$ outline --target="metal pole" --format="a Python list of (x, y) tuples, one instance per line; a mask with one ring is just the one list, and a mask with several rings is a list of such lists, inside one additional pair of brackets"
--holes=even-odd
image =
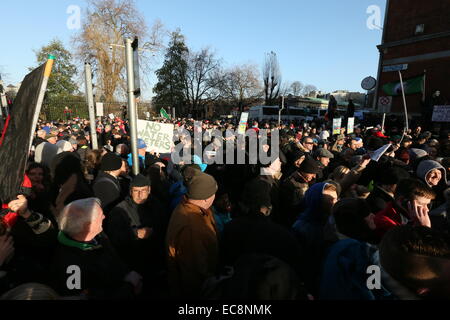
[(128, 111), (130, 128), (131, 144), (132, 155), (133, 163), (132, 171), (135, 176), (139, 174), (139, 161), (137, 145), (137, 115), (135, 101), (134, 90), (135, 92), (134, 83), (133, 53), (133, 52), (131, 39), (124, 39), (125, 44), (127, 75), (128, 101)]
[(383, 113), (383, 117), (381, 131), (384, 135), (384, 131), (385, 121), (386, 113)]
[(279, 115), (278, 126), (282, 125), (281, 124), (281, 114), (284, 109), (284, 95), (282, 98), (282, 107), (280, 111), (279, 110)]
[(409, 130), (408, 117), (407, 109), (406, 100), (404, 89), (404, 86), (401, 71), (398, 71), (399, 74), (402, 91), (403, 101), (404, 105), (405, 119), (405, 125), (406, 133)]
[(91, 67), (90, 63), (85, 62), (85, 78), (86, 94), (89, 112), (90, 124), (90, 132), (92, 147), (96, 151), (98, 148), (98, 144), (96, 128), (96, 120), (95, 115), (94, 102), (92, 82), (92, 74)]

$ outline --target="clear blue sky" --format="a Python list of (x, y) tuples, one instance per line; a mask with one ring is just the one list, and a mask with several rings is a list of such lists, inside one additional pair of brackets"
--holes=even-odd
[[(277, 53), (284, 81), (299, 80), (306, 84), (316, 85), (319, 89), (327, 92), (342, 89), (361, 91), (360, 82), (366, 76), (376, 76), (378, 64), (378, 52), (375, 45), (380, 44), (382, 32), (378, 30), (371, 30), (365, 25), (369, 15), (366, 11), (369, 6), (376, 5), (381, 8), (381, 24), (384, 18), (385, 0), (281, 0), (275, 1), (259, 0), (228, 0), (224, 1), (190, 0), (173, 0), (169, 1), (137, 0), (138, 9), (143, 13), (149, 26), (158, 17), (169, 30), (179, 28), (186, 37), (188, 46), (195, 50), (208, 46), (214, 49), (227, 66), (246, 63), (257, 64), (261, 70), (264, 59), (264, 53), (273, 51)], [(69, 5), (78, 5), (83, 9), (87, 4), (82, 0), (45, 0), (39, 1), (15, 0), (2, 2), (0, 23), (3, 39), (0, 49), (0, 69), (7, 83), (16, 83), (21, 81), (27, 72), (27, 67), (35, 65), (35, 55), (33, 51), (48, 43), (51, 39), (58, 37), (70, 48), (70, 39), (76, 31), (67, 29), (66, 22), (69, 16), (66, 12)], [(144, 96), (149, 97), (152, 93), (146, 92)], [(150, 79), (154, 82), (154, 77), (150, 74)]]

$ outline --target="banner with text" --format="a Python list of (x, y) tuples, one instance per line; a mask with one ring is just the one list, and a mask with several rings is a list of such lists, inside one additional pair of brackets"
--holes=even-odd
[(442, 106), (434, 106), (434, 109), (432, 119), (433, 122), (450, 122), (450, 105), (444, 105)]
[(138, 120), (138, 138), (142, 139), (146, 142), (147, 146), (147, 151), (149, 152), (153, 151), (159, 153), (171, 153), (173, 148), (174, 124), (165, 124), (154, 122), (142, 120)]
[(104, 104), (99, 102), (97, 102), (96, 105), (96, 109), (97, 117), (103, 117), (104, 115)]
[(341, 133), (341, 129), (342, 119), (340, 118), (337, 118), (333, 119), (333, 135), (339, 134)]

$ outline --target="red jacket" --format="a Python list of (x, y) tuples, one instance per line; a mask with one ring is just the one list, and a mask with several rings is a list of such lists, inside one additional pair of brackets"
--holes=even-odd
[(401, 215), (399, 211), (393, 206), (394, 202), (389, 202), (386, 208), (376, 214), (374, 220), (376, 227), (375, 231), (380, 242), (384, 235), (384, 234), (394, 227), (403, 225), (405, 224), (404, 219)]

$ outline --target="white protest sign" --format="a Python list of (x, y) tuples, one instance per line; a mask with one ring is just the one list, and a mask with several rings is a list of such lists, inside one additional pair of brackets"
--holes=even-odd
[(432, 122), (450, 122), (450, 105), (444, 105), (442, 106), (434, 106), (434, 109), (432, 118)]
[(341, 133), (341, 129), (342, 119), (340, 118), (337, 118), (333, 119), (333, 135), (339, 134)]
[(109, 114), (109, 118), (112, 120), (116, 119), (115, 118), (115, 115), (113, 114)]
[(99, 102), (97, 102), (96, 105), (96, 111), (97, 117), (103, 117), (104, 115), (104, 104)]
[(383, 155), (384, 155), (391, 145), (392, 144), (388, 144), (373, 152), (370, 156), (373, 161), (378, 162)]
[(245, 135), (246, 132), (249, 115), (249, 113), (245, 112), (241, 114), (241, 117), (239, 125), (238, 134)]
[(348, 119), (347, 130), (347, 134), (352, 134), (354, 131), (354, 124), (355, 118), (353, 117), (349, 118)]
[(174, 125), (172, 124), (165, 124), (161, 123), (142, 120), (138, 120), (138, 137), (146, 142), (147, 146), (147, 151), (149, 152), (153, 151), (160, 154), (165, 153), (171, 153), (173, 145)]

